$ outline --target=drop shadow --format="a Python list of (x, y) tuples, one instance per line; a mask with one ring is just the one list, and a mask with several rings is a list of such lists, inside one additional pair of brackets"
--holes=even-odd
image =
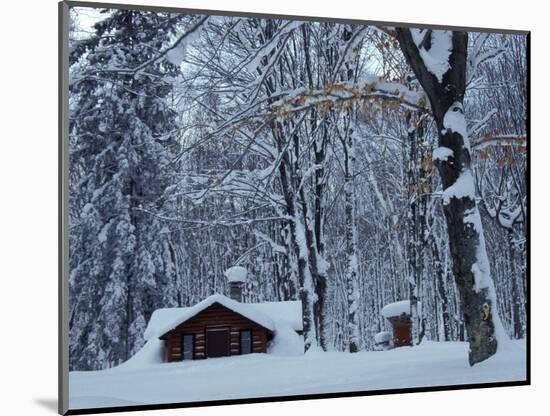
[(39, 405), (48, 410), (57, 414), (58, 408), (58, 400), (55, 398), (34, 398), (34, 402)]

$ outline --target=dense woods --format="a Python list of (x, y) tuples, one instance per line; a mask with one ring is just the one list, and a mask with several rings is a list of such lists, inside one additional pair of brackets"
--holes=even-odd
[(525, 35), (456, 32), (229, 16), (204, 16), (129, 10), (110, 10), (72, 9), (70, 40), (70, 370), (104, 369), (124, 362), (142, 347), (145, 325), (156, 308), (193, 305), (213, 293), (229, 293), (224, 271), (237, 264), (248, 270), (244, 301), (302, 300), (305, 348), (356, 352), (375, 349), (374, 335), (388, 327), (379, 310), (392, 301), (411, 299), (413, 342), (469, 340), (471, 365), (492, 355), (504, 339), (526, 336), (527, 234), (527, 73)]

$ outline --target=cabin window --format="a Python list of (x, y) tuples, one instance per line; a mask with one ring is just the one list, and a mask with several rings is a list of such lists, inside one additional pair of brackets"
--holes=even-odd
[(252, 334), (251, 330), (242, 330), (240, 333), (240, 348), (241, 354), (250, 354), (252, 351)]
[(182, 344), (181, 348), (182, 352), (182, 359), (185, 360), (193, 360), (194, 358), (194, 335), (192, 334), (184, 334), (182, 338)]

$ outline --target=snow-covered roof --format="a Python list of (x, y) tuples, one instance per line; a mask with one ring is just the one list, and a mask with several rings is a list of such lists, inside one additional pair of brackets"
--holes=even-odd
[(277, 327), (279, 323), (288, 325), (295, 331), (303, 331), (302, 306), (301, 301), (280, 301), (278, 302), (267, 302), (246, 304), (251, 308), (260, 312), (270, 317), (276, 324)]
[(182, 323), (190, 319), (210, 306), (217, 303), (255, 322), (271, 331), (281, 325), (288, 326), (297, 331), (302, 330), (302, 320), (301, 301), (295, 301), (254, 303), (240, 303), (220, 294), (215, 294), (191, 307), (175, 308), (166, 308), (155, 310), (150, 319), (144, 334), (145, 340), (163, 335), (176, 327)]
[(246, 281), (247, 273), (247, 269), (241, 266), (234, 266), (230, 268), (224, 273), (227, 278), (229, 282), (244, 282)]
[(189, 308), (175, 308), (164, 308), (155, 310), (150, 318), (146, 328), (144, 332), (144, 339), (147, 340), (163, 334), (158, 335), (161, 329), (175, 321)]
[(403, 314), (410, 314), (410, 300), (403, 300), (405, 301), (400, 301), (389, 304), (382, 308), (381, 312), (380, 312), (383, 317), (387, 318), (392, 317), (399, 316)]

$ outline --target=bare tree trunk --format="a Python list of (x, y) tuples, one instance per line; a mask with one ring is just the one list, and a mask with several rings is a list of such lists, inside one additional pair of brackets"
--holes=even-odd
[(520, 313), (520, 304), (521, 300), (517, 282), (518, 275), (516, 265), (516, 250), (514, 246), (513, 230), (508, 230), (508, 238), (509, 252), (508, 259), (512, 289), (512, 298), (510, 299), (512, 312), (513, 330), (513, 338), (518, 339), (523, 338), (523, 331)]
[(418, 127), (412, 127), (411, 113), (407, 117), (407, 123), (409, 126), (407, 148), (406, 188), (408, 192), (407, 229), (407, 266), (408, 292), (410, 304), (411, 322), (411, 335), (412, 345), (417, 345), (420, 341), (420, 320), (418, 304), (418, 300), (420, 293), (420, 288), (423, 262), (422, 257), (422, 236), (420, 232), (421, 225), (420, 208), (420, 200), (421, 196), (420, 187), (420, 163), (419, 144), (421, 133)]
[(352, 134), (348, 132), (347, 137), (342, 139), (344, 154), (344, 169), (345, 219), (345, 234), (347, 263), (346, 268), (346, 285), (348, 309), (347, 323), (348, 331), (348, 340), (347, 345), (349, 352), (356, 352), (360, 349), (359, 320), (358, 312), (359, 304), (358, 266), (355, 211), (355, 205), (353, 181), (355, 157), (354, 140)]
[[(316, 342), (323, 350), (326, 350), (325, 325), (326, 278), (319, 268), (319, 258), (316, 246), (315, 238), (315, 234), (311, 227), (313, 221), (310, 215), (308, 201), (302, 186), (299, 193), (300, 200), (302, 207), (301, 213), (302, 213), (301, 225), (303, 234), (302, 241), (304, 241), (306, 247), (303, 247), (306, 252), (301, 254), (306, 256), (309, 276), (306, 274), (306, 290), (308, 290), (312, 298), (311, 303), (313, 322), (312, 332), (315, 334)], [(309, 285), (307, 283), (308, 279), (311, 281)]]
[(429, 238), (434, 264), (434, 269), (436, 284), (436, 289), (439, 297), (442, 314), (443, 336), (444, 341), (450, 341), (451, 338), (450, 321), (449, 302), (447, 294), (445, 290), (445, 279), (446, 273), (442, 263), (436, 238), (432, 234)]
[(314, 189), (315, 193), (314, 208), (314, 234), (316, 246), (314, 248), (315, 258), (324, 263), (316, 266), (317, 272), (315, 283), (315, 289), (317, 296), (316, 310), (316, 315), (318, 322), (318, 330), (319, 344), (322, 349), (326, 351), (328, 346), (327, 323), (327, 304), (326, 306), (328, 284), (326, 267), (324, 257), (325, 252), (324, 248), (324, 223), (323, 225), (324, 209), (323, 204), (325, 184), (324, 174), (324, 167), (326, 152), (326, 146), (328, 142), (327, 131), (326, 125), (323, 128), (323, 138), (319, 145), (314, 139), (314, 145), (315, 163), (318, 168), (315, 171), (314, 179), (315, 183)]
[[(318, 118), (317, 111), (311, 110), (310, 121), (310, 132), (314, 134), (320, 122), (323, 133), (320, 139), (313, 138), (312, 143), (316, 169), (313, 178), (314, 182), (313, 186), (314, 194), (311, 211), (308, 207), (308, 202), (303, 187), (300, 188), (300, 198), (303, 204), (304, 222), (309, 253), (309, 258), (316, 300), (313, 307), (316, 330), (319, 346), (326, 351), (328, 346), (327, 323), (327, 273), (324, 255), (323, 219), (324, 215), (323, 202), (324, 198), (325, 180), (324, 166), (328, 141), (328, 137), (326, 123)], [(310, 53), (310, 35), (306, 26), (302, 26), (303, 43), (305, 54), (305, 73), (308, 84), (311, 89), (315, 88)]]
[[(345, 276), (347, 303), (347, 334), (346, 349), (353, 353), (358, 351), (361, 347), (359, 321), (359, 303), (360, 299), (359, 278), (357, 247), (355, 197), (354, 181), (356, 157), (354, 131), (354, 125), (356, 118), (356, 111), (353, 105), (344, 112), (344, 130), (341, 137), (343, 152), (344, 185), (345, 241), (345, 249), (347, 260)], [(342, 79), (346, 81), (353, 81), (356, 75), (357, 57), (353, 56), (344, 61)], [(347, 42), (351, 41), (353, 34), (351, 27), (345, 26), (342, 35), (342, 41)]]
[(280, 164), (279, 169), (283, 193), (287, 208), (287, 213), (289, 217), (290, 237), (293, 251), (297, 261), (298, 269), (299, 297), (302, 304), (302, 308), (304, 343), (304, 350), (306, 351), (313, 345), (317, 345), (316, 329), (314, 320), (313, 299), (313, 283), (308, 261), (307, 248), (304, 247), (305, 238), (305, 233), (304, 228), (297, 210), (295, 196), (290, 184), (290, 180), (288, 174), (288, 157), (286, 153)]
[[(462, 102), (465, 94), (466, 62), (468, 36), (466, 32), (446, 32), (427, 29), (415, 32), (416, 42), (410, 29), (398, 29), (397, 33), (401, 49), (419, 81), (428, 96), (438, 132), (440, 149), (445, 156), (435, 160), (442, 182), (444, 191), (444, 209), (449, 237), (450, 249), (453, 262), (453, 273), (459, 291), (464, 320), (470, 346), (469, 353), (469, 361), (470, 365), (480, 362), (495, 354), (497, 347), (495, 323), (499, 325), (498, 332), (502, 334), (500, 321), (497, 314), (496, 296), (487, 258), (482, 226), (475, 199), (473, 177), (471, 171), (469, 146)], [(436, 74), (436, 70), (428, 66), (421, 55), (430, 53), (431, 46), (436, 41), (448, 41), (451, 46), (447, 59), (448, 67), (444, 73)], [(422, 41), (418, 42), (418, 36), (422, 36)]]

